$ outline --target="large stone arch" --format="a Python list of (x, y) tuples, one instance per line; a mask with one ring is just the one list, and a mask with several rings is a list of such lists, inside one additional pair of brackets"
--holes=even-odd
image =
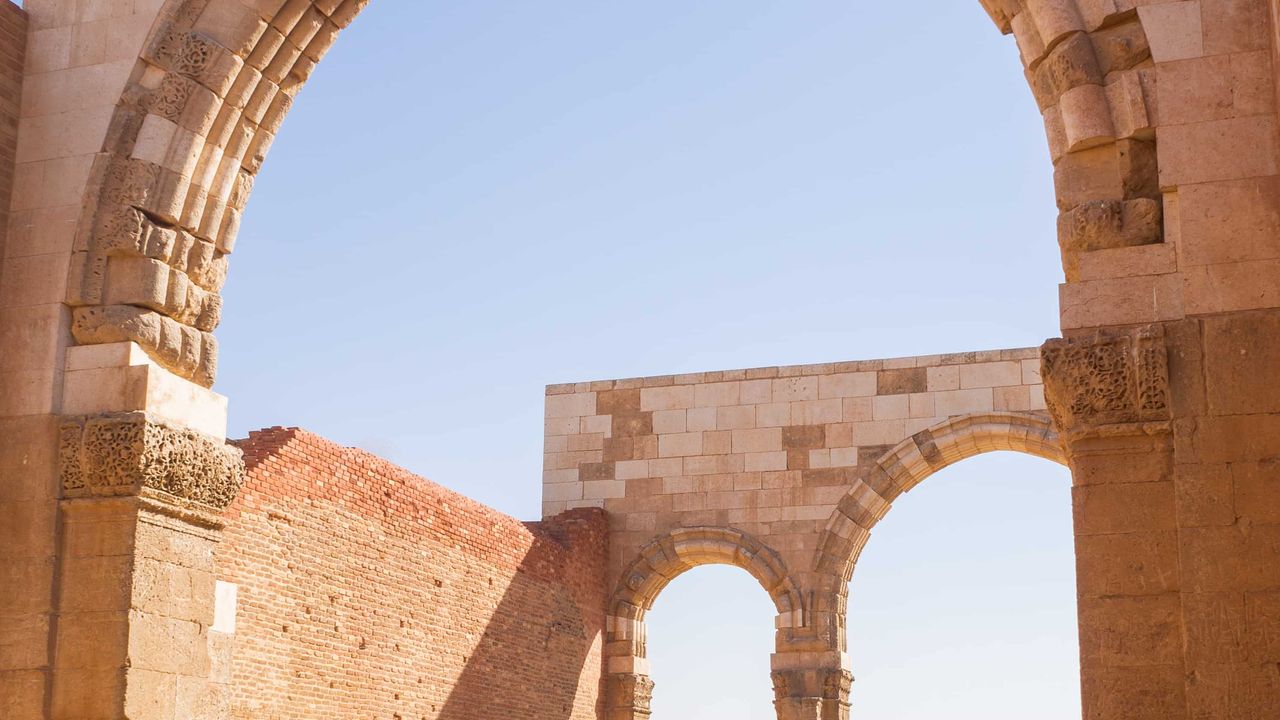
[[(169, 0), (161, 11), (126, 86), (86, 191), (77, 251), (69, 270), (68, 301), (73, 307), (72, 335), (79, 345), (136, 341), (159, 365), (206, 387), (215, 380), (217, 348), (212, 332), (219, 322), (227, 263), (255, 177), (295, 97), (340, 33), (370, 0)], [(1056, 176), (1064, 265), (1069, 279), (1075, 275), (1075, 254), (1082, 251), (1162, 242), (1161, 211), (1152, 123), (1147, 111), (1142, 66), (1150, 64), (1150, 51), (1137, 14), (1128, 3), (1067, 0), (981, 0), (1000, 30), (1016, 37), (1030, 86), (1043, 114)]]
[(983, 413), (953, 417), (905, 439), (880, 457), (866, 480), (855, 482), (824, 526), (813, 568), (820, 574), (838, 578), (841, 586), (849, 583), (858, 557), (872, 528), (886, 515), (895, 499), (938, 471), (959, 461), (984, 453), (998, 451), (1022, 452), (1066, 465), (1065, 451), (1047, 413)]
[(829, 624), (837, 629), (836, 637), (839, 651), (846, 647), (845, 626), (848, 587), (858, 559), (874, 527), (890, 510), (892, 502), (938, 471), (963, 460), (985, 453), (999, 451), (1020, 452), (1067, 465), (1066, 452), (1049, 415), (1043, 412), (974, 413), (949, 418), (902, 441), (879, 457), (865, 479), (856, 481), (839, 503), (821, 531), (813, 566), (821, 591), (814, 602), (835, 613)]
[(678, 576), (695, 567), (711, 564), (733, 565), (750, 573), (769, 595), (778, 613), (775, 624), (779, 629), (804, 626), (803, 596), (778, 553), (748, 533), (730, 527), (692, 527), (678, 529), (652, 540), (641, 548), (634, 560), (622, 572), (612, 596), (606, 621), (606, 719), (611, 720), (630, 720), (647, 717), (653, 684), (648, 677), (647, 649), (644, 617), (664, 588)]
[[(1044, 115), (1061, 217), (1058, 228), (1067, 282), (1062, 291), (1062, 327), (1068, 339), (1046, 346), (1046, 376), (1077, 481), (1089, 482), (1081, 501), (1119, 512), (1077, 511), (1077, 554), (1093, 571), (1081, 574), (1083, 670), (1087, 714), (1133, 717), (1183, 717), (1188, 706), (1246, 713), (1268, 703), (1269, 682), (1241, 662), (1219, 663), (1182, 646), (1183, 635), (1201, 643), (1217, 598), (1243, 598), (1251, 577), (1273, 577), (1274, 494), (1257, 481), (1272, 463), (1265, 438), (1276, 429), (1274, 331), (1277, 326), (1274, 235), (1277, 165), (1273, 65), (1277, 5), (1260, 0), (1152, 2), (1125, 0), (982, 0), (998, 27), (1016, 37), (1034, 96)], [(57, 118), (23, 116), (19, 135), (41, 152), (19, 154), (13, 208), (29, 214), (10, 227), (28, 229), (43, 221), (40, 258), (6, 266), (1, 325), (24, 345), (0, 380), (11, 447), (23, 447), (18, 500), (0, 499), (0, 510), (34, 520), (1, 563), (4, 571), (61, 563), (76, 526), (62, 517), (94, 505), (59, 490), (56, 445), (62, 417), (135, 410), (220, 438), (223, 416), (176, 412), (150, 397), (91, 404), (85, 375), (140, 374), (189, 387), (141, 362), (132, 348), (79, 347), (130, 339), (167, 370), (201, 385), (213, 383), (220, 288), (239, 217), (265, 153), (298, 90), (336, 35), (365, 5), (364, 0), (150, 0), (144, 3), (91, 3), (47, 0), (27, 4), (39, 27), (29, 34), (46, 64), (83, 15), (122, 10), (131, 25), (113, 52), (101, 108), (62, 108)], [(75, 595), (55, 589), (96, 582), (65, 563), (57, 576), (36, 575), (1, 612), (35, 633), (17, 644), (32, 650), (18, 703), (58, 707), (63, 689), (84, 688), (85, 702), (113, 703), (49, 660), (51, 646), (75, 640), (76, 626), (64, 620)], [(1167, 388), (1157, 403), (1144, 394), (1145, 380), (1157, 375)], [(805, 608), (808, 624), (830, 609), (821, 597)], [(102, 662), (131, 667), (125, 648)], [(813, 567), (787, 556), (798, 575)], [(1166, 208), (1170, 243), (1162, 244)], [(36, 84), (28, 67), (24, 93)]]

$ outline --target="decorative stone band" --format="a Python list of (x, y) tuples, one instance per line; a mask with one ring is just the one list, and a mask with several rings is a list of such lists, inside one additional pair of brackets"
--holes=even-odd
[(1047, 405), (1060, 431), (1071, 436), (1101, 432), (1104, 427), (1117, 425), (1167, 422), (1170, 418), (1167, 354), (1163, 328), (1157, 324), (1126, 330), (1102, 330), (1076, 337), (1050, 340), (1042, 347), (1042, 367)]
[(847, 669), (798, 669), (776, 670), (771, 673), (776, 703), (781, 704), (790, 699), (808, 698), (830, 701), (847, 704), (850, 691), (854, 678)]
[(241, 451), (225, 442), (189, 429), (171, 427), (141, 412), (67, 418), (61, 426), (59, 456), (62, 491), (65, 498), (146, 495), (152, 499), (169, 497), (181, 504), (185, 501), (216, 511), (224, 510), (233, 500), (243, 483), (245, 471)]
[(610, 675), (607, 680), (608, 716), (611, 720), (615, 718), (623, 718), (627, 720), (647, 718), (650, 714), (651, 702), (654, 683), (647, 675), (628, 673), (616, 673)]

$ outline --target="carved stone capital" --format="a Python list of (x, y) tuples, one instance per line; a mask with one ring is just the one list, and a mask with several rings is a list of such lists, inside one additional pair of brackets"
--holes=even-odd
[(607, 692), (609, 717), (642, 720), (649, 717), (651, 712), (651, 701), (654, 687), (654, 683), (647, 675), (630, 673), (615, 673), (608, 676)]
[(1114, 431), (1116, 426), (1167, 423), (1170, 419), (1169, 383), (1166, 348), (1163, 328), (1157, 324), (1128, 330), (1100, 330), (1090, 334), (1066, 339), (1051, 339), (1042, 346), (1041, 357), (1046, 403), (1060, 431), (1068, 435)]
[[(245, 470), (241, 451), (225, 442), (189, 429), (171, 427), (141, 412), (67, 418), (61, 426), (59, 456), (62, 491), (65, 498), (142, 495), (146, 489), (217, 511), (224, 510), (234, 499), (243, 483)], [(157, 493), (147, 492), (154, 499)]]
[(776, 700), (781, 701), (798, 698), (808, 698), (847, 702), (852, 683), (854, 678), (848, 670), (827, 668), (823, 669), (798, 669), (776, 670), (771, 673)]

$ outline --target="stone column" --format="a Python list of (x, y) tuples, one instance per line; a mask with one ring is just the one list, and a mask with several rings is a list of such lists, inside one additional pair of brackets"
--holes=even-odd
[(233, 500), (243, 480), (244, 468), (239, 451), (221, 439), (173, 424), (146, 412), (122, 412), (63, 418), (59, 441), (60, 532), (53, 641), (52, 686), (50, 716), (56, 720), (130, 719), (161, 720), (226, 718), (227, 707), (226, 677), (217, 678), (211, 657), (218, 654), (219, 633), (211, 633), (216, 614), (213, 551), (221, 525), (217, 514)]
[(845, 654), (837, 652), (780, 652), (772, 655), (771, 662), (777, 716), (779, 720), (849, 720), (849, 693), (853, 678), (848, 668)]
[(1180, 586), (1167, 351), (1162, 327), (1154, 325), (1137, 328), (1102, 330), (1047, 342), (1041, 351), (1047, 403), (1063, 438), (1072, 473), (1083, 703), (1085, 717), (1163, 720), (1185, 717)]

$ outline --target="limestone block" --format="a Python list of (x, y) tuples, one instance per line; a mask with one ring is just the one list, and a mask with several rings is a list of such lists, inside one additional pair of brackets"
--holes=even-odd
[(1061, 214), (1058, 221), (1058, 234), (1061, 247), (1067, 251), (1092, 251), (1154, 244), (1162, 241), (1162, 206), (1158, 201), (1147, 198), (1140, 198), (1131, 200), (1098, 200), (1083, 203)]
[(695, 405), (695, 390), (693, 386), (676, 386), (645, 388), (641, 390), (640, 401), (642, 411), (659, 410), (686, 409)]
[(991, 412), (994, 408), (994, 396), (991, 388), (973, 388), (950, 391), (941, 391), (934, 394), (936, 411), (939, 416), (952, 416), (972, 413)]
[(1280, 550), (1280, 525), (1262, 525), (1251, 528), (1246, 534), (1237, 527), (1203, 527), (1182, 530), (1181, 563), (1184, 586), (1187, 591), (1210, 592), (1269, 591), (1280, 585), (1280, 564), (1274, 561)]
[(823, 399), (870, 396), (876, 394), (876, 372), (858, 372), (854, 373), (842, 373), (818, 376), (819, 390), (819, 398)]
[(1198, 527), (1216, 525), (1233, 526), (1237, 517), (1234, 509), (1233, 482), (1230, 466), (1224, 464), (1211, 465), (1179, 465), (1177, 469), (1176, 499), (1177, 519), (1179, 527)]
[[(1101, 72), (1104, 76), (1135, 67), (1151, 58), (1150, 47), (1142, 25), (1137, 21), (1121, 22), (1099, 29), (1090, 18), (1085, 21), (1092, 27), (1091, 37)], [(1088, 0), (1079, 3), (1082, 11), (1088, 16), (1092, 10), (1086, 8), (1086, 4), (1105, 4), (1114, 7), (1117, 3), (1112, 0)]]
[(756, 426), (760, 428), (777, 427), (785, 426), (791, 424), (791, 404), (787, 402), (779, 402), (760, 405), (755, 406), (756, 416)]
[(1182, 233), (1179, 245), (1180, 261), (1187, 265), (1202, 265), (1250, 260), (1280, 259), (1280, 177), (1269, 176), (1232, 181), (1189, 185), (1178, 192)]
[(1153, 60), (1159, 63), (1204, 56), (1204, 38), (1201, 21), (1202, 9), (1200, 0), (1191, 0), (1183, 2), (1170, 2), (1138, 6), (1138, 13), (1150, 45)]
[(1038, 31), (1038, 35), (1046, 46), (1051, 47), (1057, 44), (1066, 36), (1072, 33), (1082, 32), (1085, 28), (1074, 0), (1026, 0), (1027, 11), (1032, 17)]
[(923, 368), (912, 368), (910, 369), (880, 370), (877, 374), (877, 394), (882, 395), (915, 393), (926, 391), (927, 370)]
[(662, 434), (685, 433), (687, 428), (686, 417), (686, 411), (682, 409), (676, 410), (662, 410), (653, 412), (653, 433)]
[(755, 380), (746, 380), (739, 382), (739, 397), (742, 405), (755, 404), (764, 404), (772, 402), (772, 381), (767, 379), (759, 379)]
[(1226, 53), (1238, 53), (1269, 48), (1267, 30), (1269, 22), (1267, 3), (1244, 0), (1201, 0), (1204, 54), (1211, 55)]
[(971, 364), (959, 366), (960, 389), (969, 389), (983, 387), (995, 387), (1022, 384), (1022, 363), (1013, 361), (994, 362)]
[(878, 396), (872, 399), (872, 416), (874, 420), (895, 420), (910, 417), (910, 395), (901, 394), (897, 395)]
[(1021, 12), (1014, 16), (1011, 21), (1010, 26), (1016, 41), (1024, 67), (1031, 68), (1043, 57), (1046, 47), (1046, 43), (1041, 37), (1032, 14), (1028, 12)]
[(659, 457), (677, 457), (697, 455), (703, 454), (703, 432), (694, 433), (673, 433), (659, 436)]
[(1116, 534), (1176, 530), (1176, 521), (1174, 484), (1171, 480), (1160, 482), (1117, 483), (1080, 486), (1072, 488), (1074, 512), (1076, 536), (1106, 534)]
[(1181, 660), (1181, 628), (1178, 596), (1173, 593), (1154, 596), (1126, 597), (1086, 597), (1079, 600), (1082, 666), (1091, 667), (1129, 667), (1147, 665), (1169, 665)]
[(1183, 315), (1183, 288), (1176, 275), (1162, 275), (1068, 283), (1060, 286), (1061, 319), (1063, 330), (1104, 327), (1115, 325), (1130, 325), (1159, 321), (1180, 319)]
[(1174, 532), (1157, 532), (1087, 536), (1077, 539), (1077, 565), (1078, 591), (1082, 597), (1158, 595), (1177, 591), (1180, 582), (1177, 539)]
[(1012, 386), (1008, 387), (998, 387), (993, 389), (994, 411), (1028, 411), (1032, 409), (1031, 404), (1030, 389), (1026, 386)]
[(1148, 106), (1147, 91), (1142, 82), (1142, 73), (1135, 71), (1122, 73), (1105, 87), (1106, 97), (1116, 138), (1150, 137), (1154, 131), (1155, 125), (1153, 115)]
[(794, 377), (790, 378), (780, 378), (773, 381), (772, 397), (774, 403), (807, 400), (815, 400), (819, 398), (819, 379), (815, 377)]
[(927, 368), (926, 377), (926, 391), (931, 392), (942, 390), (955, 390), (960, 388), (960, 371), (958, 366), (949, 366), (933, 367)]
[(1062, 95), (1073, 89), (1088, 85), (1103, 85), (1104, 76), (1099, 67), (1093, 44), (1086, 33), (1073, 33), (1056, 45), (1033, 70), (1028, 70), (1027, 77), (1041, 110), (1056, 104)]
[(733, 430), (732, 435), (732, 451), (736, 453), (751, 453), (766, 452), (782, 450), (782, 437), (783, 431), (781, 427), (773, 428), (747, 429)]
[(752, 428), (756, 426), (756, 408), (752, 406), (733, 406), (716, 408), (716, 430), (730, 430)]
[(545, 418), (563, 418), (577, 416), (587, 416), (595, 414), (596, 402), (596, 393), (576, 393), (574, 394), (549, 396), (546, 398), (545, 413)]
[(841, 422), (843, 414), (843, 404), (841, 399), (834, 399), (799, 401), (790, 403), (791, 425), (812, 425)]
[(1280, 306), (1280, 289), (1275, 280), (1280, 269), (1280, 260), (1262, 260), (1189, 267), (1184, 270), (1183, 277), (1185, 282), (1182, 293), (1188, 316), (1240, 310), (1275, 308)]
[(717, 408), (708, 407), (706, 408), (692, 408), (685, 411), (685, 429), (690, 432), (696, 432), (703, 431), (713, 435), (723, 434), (727, 443), (728, 433), (714, 433), (717, 429)]
[(873, 399), (869, 397), (865, 398), (847, 398), (843, 400), (842, 407), (842, 420), (846, 423), (864, 421), (869, 421), (873, 419)]
[(1083, 252), (1076, 256), (1077, 269), (1074, 280), (1079, 281), (1089, 281), (1110, 278), (1121, 278), (1148, 275), (1164, 275), (1177, 272), (1177, 250), (1173, 245), (1166, 243), (1153, 244)]
[(738, 405), (740, 401), (740, 385), (735, 382), (700, 384), (694, 386), (695, 390), (695, 398), (694, 403), (696, 407), (713, 407)]
[(749, 452), (744, 455), (744, 470), (748, 472), (781, 471), (787, 469), (787, 461), (788, 457), (786, 451), (774, 451), (770, 452)]

